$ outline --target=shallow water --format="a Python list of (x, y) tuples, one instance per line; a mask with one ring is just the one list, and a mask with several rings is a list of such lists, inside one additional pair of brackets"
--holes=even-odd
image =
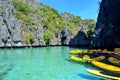
[(30, 48), (12, 49), (0, 49), (0, 80), (106, 80), (104, 77), (104, 79), (100, 77), (87, 73), (86, 70), (88, 68), (94, 68), (94, 67), (88, 64), (82, 64), (69, 61), (69, 51), (72, 50), (73, 50), (73, 48), (67, 47), (42, 47), (38, 48)]

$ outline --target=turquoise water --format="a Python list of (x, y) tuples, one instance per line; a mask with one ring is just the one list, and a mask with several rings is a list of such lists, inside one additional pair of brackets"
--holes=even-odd
[(69, 51), (73, 49), (74, 48), (66, 47), (42, 47), (38, 48), (30, 48), (12, 49), (0, 49), (0, 80), (104, 80), (100, 77), (98, 77), (94, 75), (90, 74), (86, 72), (86, 68), (94, 68), (90, 65), (77, 63), (69, 61)]

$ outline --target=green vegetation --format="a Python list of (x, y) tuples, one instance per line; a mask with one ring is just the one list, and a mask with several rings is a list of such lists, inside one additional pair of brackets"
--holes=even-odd
[(19, 19), (23, 21), (29, 23), (27, 24), (31, 24), (32, 23), (32, 19), (28, 14), (32, 12), (32, 8), (28, 6), (26, 1), (24, 0), (13, 0), (13, 4), (16, 10), (15, 12), (18, 19)]
[(88, 30), (87, 31), (87, 35), (89, 36), (93, 34), (94, 30), (90, 29)]
[(3, 13), (4, 11), (1, 7), (0, 9), (0, 13)]
[(13, 0), (13, 4), (16, 10), (25, 14), (32, 12), (32, 9), (28, 6), (26, 1), (24, 0)]
[(49, 32), (45, 32), (44, 35), (44, 40), (46, 44), (49, 44), (50, 40), (52, 36)]
[(43, 15), (45, 16), (43, 20), (44, 26), (47, 26), (49, 31), (54, 32), (60, 32), (61, 29), (62, 31), (62, 29), (65, 25), (64, 20), (58, 13), (58, 11), (54, 10), (56, 9), (51, 8), (48, 6), (42, 4), (43, 8)]
[(90, 28), (94, 28), (95, 26), (95, 22), (96, 24), (95, 20), (91, 19), (86, 19), (81, 21), (84, 23), (82, 24), (89, 27)]
[(67, 25), (66, 26), (71, 30), (74, 35), (76, 35), (78, 31), (79, 31), (82, 26), (81, 19), (79, 16), (74, 16), (74, 15), (67, 12), (62, 13), (61, 15), (65, 21), (64, 21)]
[(31, 33), (27, 33), (26, 38), (26, 43), (29, 44), (30, 43), (31, 45), (34, 41), (34, 37)]
[(95, 22), (96, 24), (95, 20), (91, 19), (84, 19), (86, 20), (82, 20), (82, 22), (84, 26), (87, 26), (86, 31), (87, 31), (87, 35), (90, 36), (92, 34), (93, 34), (95, 27)]
[[(25, 35), (26, 41), (26, 43), (30, 43), (34, 42), (34, 37), (31, 33), (35, 32), (37, 28), (36, 28), (33, 30), (32, 31), (30, 29), (31, 27), (35, 27), (35, 26), (39, 27), (39, 25), (43, 26), (44, 38), (46, 44), (48, 44), (53, 37), (54, 35), (57, 39), (59, 37), (61, 30), (62, 32), (63, 27), (68, 27), (69, 29), (73, 34), (74, 35), (78, 34), (76, 33), (82, 28), (80, 27), (85, 27), (87, 32), (88, 36), (92, 34), (94, 30), (94, 27), (96, 22), (92, 19), (87, 19), (83, 20), (79, 17), (81, 16), (74, 16), (74, 15), (67, 12), (59, 14), (60, 13), (56, 10), (44, 4), (40, 3), (40, 5), (43, 7), (40, 9), (37, 7), (32, 6), (32, 7), (28, 5), (28, 1), (26, 0), (12, 0), (13, 2), (14, 8), (15, 8), (14, 12), (17, 18), (19, 19), (23, 26), (22, 27), (23, 32)], [(30, 0), (30, 3), (33, 5), (37, 5), (35, 4), (34, 4), (34, 0)], [(27, 32), (31, 32), (30, 31), (32, 32), (30, 33), (25, 34), (27, 30)], [(2, 11), (1, 8), (0, 11)]]
[(7, 6), (8, 5), (3, 4), (5, 5), (2, 5), (1, 9), (0, 7), (0, 13), (3, 13), (5, 9)]

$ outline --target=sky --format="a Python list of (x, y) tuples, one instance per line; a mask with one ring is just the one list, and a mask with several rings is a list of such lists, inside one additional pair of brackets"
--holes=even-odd
[(54, 8), (54, 9), (58, 10), (59, 13), (67, 12), (71, 12), (70, 13), (75, 15), (78, 16), (79, 16), (83, 19), (88, 19), (89, 18), (97, 20), (99, 6), (98, 2), (102, 0), (38, 0), (41, 2)]

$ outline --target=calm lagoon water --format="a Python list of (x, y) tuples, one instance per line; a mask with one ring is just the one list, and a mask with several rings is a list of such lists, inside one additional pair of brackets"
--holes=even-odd
[(11, 49), (0, 49), (0, 80), (107, 80), (102, 78), (88, 73), (86, 71), (87, 68), (94, 68), (94, 67), (88, 64), (82, 64), (69, 61), (69, 51), (74, 49), (76, 48), (64, 47), (42, 47), (38, 48), (29, 48)]

